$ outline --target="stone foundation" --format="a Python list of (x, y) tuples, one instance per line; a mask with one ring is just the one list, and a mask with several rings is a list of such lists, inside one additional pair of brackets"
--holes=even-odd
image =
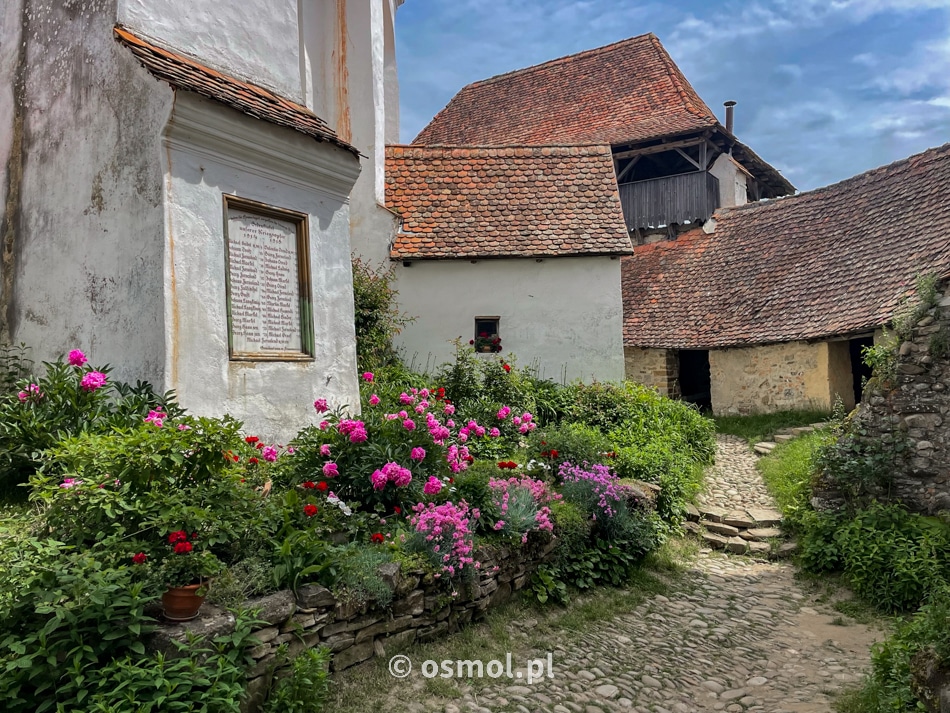
[(709, 350), (712, 407), (715, 415), (742, 415), (808, 408), (831, 411), (837, 396), (841, 397), (847, 407), (853, 407), (854, 403), (848, 342), (831, 342), (811, 343), (801, 341), (732, 349)]
[[(317, 584), (302, 585), (296, 592), (284, 591), (246, 602), (245, 607), (259, 610), (258, 618), (266, 624), (254, 633), (259, 644), (249, 652), (256, 663), (248, 672), (248, 695), (242, 706), (243, 713), (256, 713), (265, 701), (278, 665), (276, 650), (282, 644), (288, 644), (288, 661), (307, 648), (326, 646), (333, 652), (332, 670), (341, 670), (377, 656), (390, 657), (415, 642), (427, 642), (455, 632), (470, 622), (483, 618), (490, 607), (500, 605), (525, 586), (534, 571), (553, 551), (556, 540), (547, 533), (533, 532), (524, 547), (481, 547), (474, 557), (482, 565), (474, 580), (458, 585), (456, 597), (446, 591), (444, 583), (422, 584), (422, 572), (401, 572), (398, 564), (390, 563), (381, 567), (380, 574), (393, 591), (394, 597), (390, 607), (383, 609), (368, 603), (363, 605), (338, 601), (330, 591)], [(149, 650), (176, 654), (174, 641), (187, 642), (189, 634), (210, 638), (230, 633), (236, 624), (233, 614), (205, 604), (200, 618), (188, 623), (162, 627), (150, 636), (146, 645)]]
[(661, 395), (677, 399), (681, 395), (678, 378), (679, 368), (677, 352), (673, 350), (630, 347), (624, 347), (625, 378), (655, 389)]

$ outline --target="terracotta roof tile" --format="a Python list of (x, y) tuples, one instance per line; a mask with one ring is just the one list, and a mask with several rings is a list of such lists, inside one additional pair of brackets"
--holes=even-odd
[(628, 254), (633, 250), (623, 219), (610, 150), (607, 146), (553, 147), (433, 147), (391, 146), (387, 148), (386, 171), (386, 204), (404, 220), (391, 254), (394, 259), (447, 259), (451, 258)]
[(470, 84), (462, 89), (413, 141), (415, 145), (456, 144), (513, 145), (587, 144), (624, 144), (718, 126), (717, 118), (701, 99), (672, 60), (655, 35), (651, 33)]
[(946, 192), (950, 182), (950, 148), (948, 144), (821, 189), (777, 200), (717, 212), (715, 231), (707, 236), (700, 228), (672, 241), (637, 247), (634, 254), (623, 259), (624, 341), (626, 346), (690, 349), (723, 347), (820, 338), (861, 332), (886, 324), (920, 272), (936, 271), (940, 276), (950, 276), (950, 207)]
[(118, 26), (113, 29), (116, 39), (131, 50), (140, 63), (153, 75), (179, 89), (194, 92), (219, 102), (244, 113), (267, 122), (292, 129), (321, 141), (327, 141), (358, 154), (356, 149), (339, 138), (325, 122), (306, 107), (279, 96), (261, 87), (247, 83), (216, 71), (182, 55), (157, 46), (135, 35), (127, 29)]

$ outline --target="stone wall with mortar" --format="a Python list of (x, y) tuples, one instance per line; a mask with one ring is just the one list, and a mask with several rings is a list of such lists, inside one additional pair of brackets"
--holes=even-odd
[[(908, 339), (901, 343), (896, 354), (895, 376), (889, 380), (878, 375), (869, 382), (858, 410), (851, 416), (849, 429), (851, 433), (863, 432), (868, 440), (875, 442), (907, 441), (907, 455), (898, 459), (890, 494), (915, 511), (931, 513), (950, 509), (950, 287), (946, 287), (938, 305), (932, 308), (916, 323)], [(824, 478), (814, 501), (819, 507), (832, 508), (841, 503), (842, 495)]]
[(624, 347), (624, 356), (625, 378), (655, 389), (661, 395), (675, 398), (680, 395), (678, 375), (679, 369), (677, 355), (674, 350), (631, 347)]
[[(260, 644), (249, 652), (255, 663), (248, 672), (248, 695), (242, 706), (243, 713), (256, 713), (264, 702), (278, 665), (276, 650), (282, 644), (288, 644), (288, 661), (307, 648), (326, 646), (333, 652), (332, 669), (339, 671), (377, 656), (390, 657), (416, 642), (431, 641), (457, 631), (471, 622), (483, 618), (490, 607), (500, 605), (525, 586), (534, 570), (553, 551), (556, 541), (549, 533), (530, 533), (527, 545), (516, 547), (484, 546), (474, 556), (481, 564), (477, 577), (459, 587), (454, 598), (440, 582), (422, 583), (422, 572), (401, 572), (397, 563), (382, 565), (380, 574), (393, 591), (393, 602), (386, 608), (339, 601), (330, 591), (317, 584), (302, 585), (296, 592), (283, 591), (244, 603), (246, 607), (259, 610), (257, 618), (265, 624), (254, 636)], [(191, 634), (211, 638), (233, 632), (235, 622), (233, 614), (205, 604), (199, 618), (191, 622), (163, 627), (149, 637), (147, 649), (175, 655), (175, 642), (186, 642)]]
[(709, 355), (713, 412), (717, 415), (742, 415), (773, 412), (788, 409), (814, 408), (831, 411), (836, 397), (840, 395), (848, 406), (848, 398), (853, 406), (853, 395), (850, 383), (850, 361), (847, 357), (847, 342), (830, 342), (812, 343), (800, 341), (733, 349), (710, 350)]

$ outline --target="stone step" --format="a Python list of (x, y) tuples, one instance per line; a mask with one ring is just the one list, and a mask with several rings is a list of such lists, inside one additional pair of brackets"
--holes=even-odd
[(776, 434), (774, 437), (774, 441), (777, 443), (785, 443), (790, 441), (796, 438), (794, 434), (788, 433), (790, 434)]
[(697, 509), (702, 519), (711, 522), (722, 522), (723, 518), (730, 512), (721, 507), (706, 505), (700, 505)]
[(711, 522), (704, 522), (703, 524), (708, 532), (710, 532), (728, 537), (734, 537), (740, 535), (740, 530), (736, 527), (732, 526), (728, 524)]
[(746, 510), (732, 510), (722, 520), (722, 522), (735, 528), (744, 529), (755, 527), (757, 523)]
[(775, 528), (752, 528), (738, 532), (739, 536), (746, 540), (764, 542), (770, 539), (779, 538), (783, 536), (782, 530)]
[(699, 510), (695, 506), (691, 504), (687, 504), (686, 509), (686, 516), (688, 521), (693, 522), (698, 522), (701, 517)]
[(753, 448), (754, 452), (760, 455), (767, 455), (778, 445), (774, 442), (769, 441), (759, 442), (760, 443), (755, 444)]
[(749, 515), (754, 521), (754, 527), (766, 528), (780, 526), (782, 522), (782, 514), (778, 510), (767, 508), (749, 508), (747, 511)]
[(815, 428), (811, 426), (804, 426), (800, 427), (792, 428), (791, 431), (795, 436), (802, 435), (808, 433), (814, 432)]

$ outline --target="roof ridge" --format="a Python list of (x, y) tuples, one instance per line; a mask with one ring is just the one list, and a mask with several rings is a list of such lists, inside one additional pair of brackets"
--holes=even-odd
[(513, 70), (469, 83), (460, 89), (459, 93), (467, 89), (492, 83), (513, 76), (529, 73), (550, 66), (575, 60), (581, 57), (592, 56), (607, 51), (611, 51), (619, 46), (645, 40), (657, 39), (653, 31), (621, 40), (599, 47), (590, 49), (559, 57), (526, 67)]
[(400, 144), (386, 144), (386, 148), (420, 150), (444, 151), (460, 149), (465, 150), (517, 150), (534, 152), (549, 149), (563, 150), (576, 149), (599, 150), (604, 152), (611, 151), (611, 145), (604, 143), (586, 143), (576, 144), (572, 143), (560, 144), (436, 144)]
[(724, 215), (735, 212), (759, 209), (765, 209), (771, 206), (782, 205), (801, 199), (807, 199), (814, 196), (837, 190), (870, 177), (876, 174), (883, 174), (895, 170), (912, 161), (928, 154), (950, 153), (950, 142), (930, 148), (884, 165), (875, 167), (828, 185), (819, 187), (792, 195), (736, 206), (718, 209), (715, 214)]
[(702, 100), (689, 83), (685, 76), (669, 54), (656, 35), (649, 33), (653, 47), (660, 61), (665, 67), (678, 94), (683, 102), (684, 108), (689, 112), (700, 118), (707, 119), (712, 118), (715, 124), (719, 122), (710, 108), (702, 102), (708, 113), (702, 112), (699, 108), (694, 106), (687, 90), (686, 85), (698, 99)]

